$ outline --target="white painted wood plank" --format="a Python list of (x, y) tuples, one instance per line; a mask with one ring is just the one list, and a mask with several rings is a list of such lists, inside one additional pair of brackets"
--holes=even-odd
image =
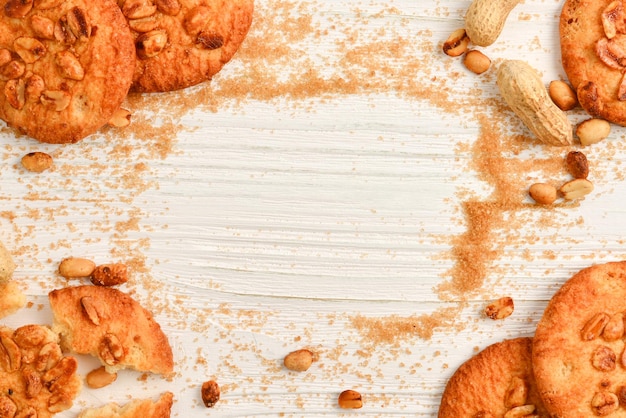
[[(469, 198), (489, 200), (495, 187), (477, 173), (471, 147), (479, 140), (482, 116), (496, 116), (506, 111), (495, 86), (493, 72), (477, 77), (440, 52), (441, 42), (460, 25), (469, 1), (299, 1), (257, 0), (257, 22), (250, 39), (266, 36), (283, 47), (267, 20), (313, 19), (312, 27), (328, 29), (324, 36), (311, 33), (289, 47), (294, 56), (271, 60), (249, 53), (238, 56), (211, 83), (216, 95), (226, 95), (215, 111), (201, 105), (189, 111), (135, 109), (137, 118), (188, 128), (172, 132), (173, 149), (163, 155), (154, 152), (155, 138), (128, 138), (110, 131), (71, 146), (42, 145), (3, 131), (0, 173), (0, 239), (15, 250), (16, 276), (34, 306), (1, 321), (14, 327), (27, 322), (49, 323), (46, 292), (67, 283), (54, 275), (58, 261), (69, 255), (86, 255), (98, 261), (134, 260), (133, 280), (125, 287), (153, 311), (172, 341), (179, 374), (171, 382), (126, 371), (113, 386), (96, 391), (85, 389), (75, 407), (59, 416), (72, 418), (83, 407), (171, 390), (176, 394), (173, 417), (339, 416), (335, 397), (346, 387), (362, 391), (366, 404), (355, 416), (436, 416), (439, 399), (448, 376), (478, 349), (505, 338), (531, 334), (549, 297), (573, 272), (592, 263), (623, 258), (623, 238), (626, 234), (623, 202), (624, 129), (616, 127), (608, 141), (588, 149), (596, 191), (579, 206), (559, 208), (548, 214), (523, 208), (507, 215), (527, 221), (523, 228), (504, 229), (493, 234), (493, 247), (501, 252), (487, 269), (483, 288), (463, 302), (443, 300), (435, 287), (449, 280), (454, 239), (468, 230), (461, 206)], [(527, 0), (513, 11), (499, 41), (483, 51), (495, 60), (521, 56), (542, 71), (544, 82), (564, 76), (558, 58), (557, 22), (561, 1)], [(268, 65), (286, 79), (312, 68), (327, 78), (360, 74), (362, 83), (356, 93), (321, 91), (319, 96), (295, 100), (278, 87), (276, 100), (228, 100), (228, 83), (245, 81), (251, 67)], [(388, 77), (372, 77), (379, 85), (367, 87), (368, 66), (346, 65), (346, 42), (353, 39), (355, 47), (386, 38), (368, 58)], [(304, 374), (289, 373), (279, 366), (286, 352), (305, 346), (315, 349), (320, 359)], [(503, 322), (490, 322), (480, 315), (486, 299), (510, 294), (516, 301), (515, 315)], [(19, 166), (19, 157), (31, 150), (44, 150), (54, 155), (57, 169), (39, 176), (26, 173)], [(215, 377), (222, 386), (223, 398), (214, 410), (205, 410), (198, 395), (201, 382)], [(510, 151), (511, 161), (542, 158), (546, 150), (530, 142)], [(503, 134), (529, 134), (512, 116), (501, 128)], [(399, 39), (413, 41), (397, 56), (385, 49)], [(441, 328), (425, 329), (425, 320), (449, 313)], [(162, 99), (178, 110), (180, 94)], [(539, 222), (542, 215), (561, 221), (547, 227)], [(92, 359), (81, 358), (82, 373), (95, 365)], [(409, 77), (394, 69), (417, 68)], [(571, 113), (573, 121), (585, 117), (578, 111)], [(529, 180), (538, 173), (522, 172)], [(361, 327), (363, 317), (372, 328)]]

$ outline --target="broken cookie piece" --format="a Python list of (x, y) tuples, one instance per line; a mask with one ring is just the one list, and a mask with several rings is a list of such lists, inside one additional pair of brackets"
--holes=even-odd
[(77, 418), (170, 418), (171, 408), (173, 401), (173, 394), (170, 392), (166, 392), (160, 395), (159, 399), (155, 402), (149, 399), (136, 399), (122, 406), (115, 403), (110, 403), (98, 408), (86, 409), (79, 414)]
[(173, 371), (173, 356), (169, 341), (152, 315), (130, 296), (116, 289), (99, 286), (85, 285), (54, 290), (48, 294), (54, 317), (53, 330), (59, 333), (62, 347), (72, 352), (92, 355), (98, 358), (109, 373), (113, 373), (121, 369), (129, 368), (134, 370), (165, 375), (170, 375)]

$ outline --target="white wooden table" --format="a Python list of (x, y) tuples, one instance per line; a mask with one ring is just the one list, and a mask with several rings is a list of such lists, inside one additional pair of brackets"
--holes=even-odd
[[(624, 218), (624, 130), (615, 126), (609, 139), (586, 149), (595, 191), (580, 204), (546, 211), (534, 210), (522, 187), (518, 192), (521, 207), (503, 213), (524, 225), (490, 231), (490, 243), (497, 256), (486, 262), (486, 275), (474, 293), (446, 301), (437, 290), (458, 262), (451, 253), (469, 226), (462, 207), (465, 202), (497, 200), (496, 187), (475, 164), (474, 146), (487, 119), (502, 131), (503, 144), (518, 144), (493, 158), (508, 158), (519, 172), (510, 173), (523, 185), (543, 178), (543, 166), (532, 163), (557, 153), (538, 144), (506, 108), (495, 87), (495, 66), (503, 58), (522, 58), (541, 71), (545, 83), (564, 76), (560, 62), (557, 21), (562, 1), (526, 0), (512, 12), (500, 39), (482, 51), (494, 60), (492, 70), (478, 77), (441, 52), (441, 43), (460, 26), (469, 0), (309, 1), (256, 0), (256, 18), (247, 43), (209, 86), (143, 99), (159, 106), (154, 115), (142, 100), (129, 100), (134, 122), (126, 131), (106, 130), (70, 147), (40, 144), (6, 130), (2, 135), (0, 239), (15, 253), (16, 277), (32, 305), (1, 321), (10, 326), (51, 321), (46, 292), (69, 283), (55, 275), (59, 260), (70, 255), (88, 257), (99, 263), (122, 261), (132, 265), (132, 280), (122, 287), (153, 312), (174, 346), (177, 374), (171, 381), (126, 370), (112, 386), (98, 390), (84, 389), (73, 409), (59, 415), (73, 418), (82, 407), (137, 397), (155, 397), (164, 390), (175, 392), (174, 417), (309, 416), (435, 416), (446, 379), (478, 349), (504, 338), (531, 335), (547, 301), (560, 284), (583, 266), (623, 258)], [(284, 354), (306, 346), (319, 357), (307, 373), (292, 373), (281, 367)], [(38, 175), (24, 171), (18, 163), (22, 155), (39, 149), (55, 157), (55, 170)], [(488, 300), (507, 295), (515, 298), (515, 314), (498, 323), (481, 315)], [(203, 406), (198, 392), (202, 381), (216, 379), (222, 387), (222, 400), (210, 411)], [(357, 411), (342, 411), (335, 406), (338, 393), (349, 387), (363, 393), (364, 407)], [(178, 106), (184, 98), (217, 102), (188, 109)], [(314, 74), (322, 82), (302, 97), (292, 85), (311, 86)], [(234, 85), (257, 87), (246, 97), (231, 92)], [(80, 357), (82, 374), (95, 367), (94, 359)], [(581, 110), (569, 113), (574, 122), (585, 118)], [(145, 133), (144, 126), (154, 126), (154, 133)]]

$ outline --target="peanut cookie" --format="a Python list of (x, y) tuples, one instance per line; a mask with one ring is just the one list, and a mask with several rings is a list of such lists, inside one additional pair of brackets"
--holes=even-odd
[(438, 418), (491, 418), (507, 416), (519, 416), (548, 417), (536, 390), (532, 371), (531, 356), (532, 338), (522, 337), (492, 344), (468, 360), (459, 367), (449, 380), (443, 394), (438, 414)]
[(26, 325), (14, 330), (4, 326), (0, 327), (0, 415), (4, 417), (28, 417), (47, 418), (70, 408), (81, 389), (81, 381), (76, 372), (78, 363), (74, 357), (62, 355), (58, 336), (47, 327), (39, 325)]
[(582, 270), (569, 279), (551, 298), (538, 324), (534, 339), (532, 359), (537, 385), (546, 407), (553, 416), (573, 418), (597, 416), (626, 417), (626, 409), (623, 405), (626, 400), (626, 356), (624, 338), (624, 317), (626, 313), (626, 262), (613, 262), (591, 266)]
[(624, 77), (626, 73), (626, 14), (622, 0), (566, 0), (562, 9), (559, 23), (562, 65), (569, 80), (576, 92), (581, 106), (591, 115), (621, 125), (626, 125), (626, 81)]
[(85, 285), (54, 290), (48, 294), (54, 317), (53, 329), (60, 334), (61, 344), (64, 348), (72, 352), (97, 356), (110, 374), (126, 367), (141, 371), (167, 375), (173, 373), (173, 354), (167, 338), (151, 314), (128, 295), (116, 289), (99, 286)]
[(135, 64), (135, 52), (133, 39), (125, 19), (114, 0), (8, 0), (0, 14), (0, 118), (19, 131), (42, 142), (53, 143), (74, 143), (95, 132), (105, 124), (119, 107), (126, 96), (132, 82)]
[(191, 86), (210, 79), (232, 58), (244, 40), (252, 22), (253, 0), (118, 0), (119, 5), (130, 26), (134, 36), (137, 56), (137, 61), (132, 90), (142, 92), (160, 92), (176, 90)]
[(166, 392), (160, 395), (158, 400), (154, 402), (151, 399), (133, 400), (122, 406), (115, 403), (110, 403), (98, 408), (88, 409), (81, 412), (77, 418), (169, 418), (171, 413), (171, 409), (173, 402), (173, 394), (170, 392)]

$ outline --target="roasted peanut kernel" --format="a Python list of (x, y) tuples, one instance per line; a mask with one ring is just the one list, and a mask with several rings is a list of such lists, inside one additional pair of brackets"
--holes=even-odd
[(620, 312), (613, 315), (608, 322), (605, 327), (602, 333), (603, 340), (610, 342), (620, 340), (624, 335), (624, 329), (625, 331), (624, 322), (624, 314)]
[(113, 335), (115, 334), (107, 333), (103, 338), (100, 344), (98, 353), (101, 359), (106, 365), (113, 366), (117, 364), (124, 358), (125, 352), (123, 347), (117, 336)]
[(156, 5), (158, 10), (162, 13), (168, 15), (174, 16), (178, 14), (181, 9), (181, 3), (177, 0), (155, 0)]
[(49, 412), (53, 413), (57, 413), (71, 408), (73, 404), (73, 400), (66, 394), (61, 392), (62, 393), (53, 393), (49, 399), (47, 408)]
[(213, 50), (218, 49), (222, 47), (224, 43), (224, 38), (219, 34), (214, 33), (206, 31), (200, 31), (196, 39), (196, 44), (202, 48), (209, 50)]
[(153, 4), (150, 0), (126, 0), (122, 6), (122, 13), (129, 19), (138, 19), (147, 17), (151, 16), (155, 14), (157, 10), (157, 6)]
[(532, 199), (537, 203), (543, 205), (550, 205), (556, 201), (558, 194), (556, 187), (546, 183), (535, 183), (530, 186), (529, 190), (529, 194)]
[(67, 26), (68, 28), (77, 40), (85, 39), (90, 37), (92, 28), (90, 24), (87, 19), (85, 11), (79, 7), (74, 7), (67, 13), (66, 18)]
[(80, 301), (83, 313), (88, 320), (93, 324), (97, 326), (100, 325), (100, 317), (101, 315), (100, 310), (98, 307), (98, 301), (90, 296), (85, 296), (80, 299)]
[(37, 15), (34, 15), (30, 17), (31, 23), (31, 27), (35, 35), (40, 38), (47, 39), (54, 39), (54, 22), (48, 18)]
[(33, 0), (10, 0), (5, 3), (4, 8), (4, 12), (7, 17), (14, 18), (22, 18), (26, 16), (31, 10), (33, 6)]
[(25, 87), (25, 99), (28, 101), (39, 101), (42, 93), (45, 89), (45, 83), (42, 77), (38, 75), (34, 74), (26, 80)]
[(61, 261), (58, 268), (59, 274), (63, 277), (67, 279), (77, 278), (90, 277), (96, 267), (96, 263), (91, 260), (85, 258), (75, 257), (68, 257)]
[(502, 319), (506, 318), (512, 314), (514, 310), (514, 300), (510, 297), (503, 297), (491, 303), (485, 308), (484, 312), (486, 316), (490, 318), (495, 320)]
[(310, 350), (306, 349), (300, 349), (290, 353), (284, 358), (283, 363), (286, 368), (292, 371), (302, 372), (308, 370), (311, 365), (313, 361), (313, 354)]
[(612, 393), (607, 391), (597, 392), (593, 397), (591, 401), (591, 406), (596, 415), (600, 416), (604, 416), (608, 415), (616, 410), (619, 406), (619, 401), (616, 395)]
[(510, 408), (521, 406), (525, 405), (527, 401), (529, 388), (527, 383), (524, 379), (517, 377), (513, 377), (510, 382), (505, 395), (505, 407)]
[(617, 356), (610, 347), (605, 346), (601, 345), (596, 348), (592, 354), (591, 362), (594, 368), (601, 371), (611, 371), (615, 369), (617, 360)]
[(104, 387), (114, 382), (117, 378), (117, 373), (109, 373), (104, 366), (102, 366), (89, 372), (86, 376), (86, 382), (87, 386), (93, 389), (96, 389)]
[(66, 78), (79, 81), (83, 79), (85, 74), (82, 65), (77, 57), (73, 53), (68, 50), (58, 52), (55, 56), (55, 61), (58, 70), (61, 75)]
[(12, 337), (15, 342), (22, 351), (22, 358), (23, 362), (28, 364), (32, 363), (37, 355), (33, 350), (39, 351), (40, 347), (44, 341), (47, 341), (50, 337), (43, 327), (30, 324), (32, 325), (24, 325), (14, 330)]
[(106, 264), (97, 266), (93, 271), (91, 277), (91, 282), (96, 285), (103, 286), (112, 286), (122, 284), (128, 281), (128, 274), (126, 265), (121, 263), (114, 264)]
[(66, 109), (69, 105), (71, 101), (71, 97), (69, 93), (61, 90), (44, 90), (41, 94), (40, 98), (40, 102), (48, 109), (60, 112)]
[(586, 179), (576, 179), (562, 185), (559, 191), (565, 200), (574, 200), (582, 198), (593, 191), (594, 187), (592, 183)]
[(24, 80), (20, 78), (21, 79), (16, 79), (8, 80), (5, 85), (4, 92), (6, 98), (8, 102), (14, 109), (18, 110), (22, 110), (25, 104), (26, 100), (25, 88), (25, 84)]
[(519, 406), (513, 408), (509, 410), (504, 414), (504, 418), (516, 418), (529, 417), (536, 409), (535, 405), (525, 405)]
[(338, 406), (343, 409), (358, 409), (363, 406), (362, 397), (360, 393), (354, 390), (346, 390), (341, 392), (338, 398)]
[(481, 52), (477, 50), (471, 50), (466, 52), (463, 62), (467, 69), (468, 69), (476, 74), (481, 74), (485, 72), (490, 68), (491, 64), (491, 60), (485, 55)]
[[(617, 69), (621, 71), (623, 68), (623, 53), (620, 49), (616, 50), (615, 46), (616, 42), (611, 40), (603, 37), (596, 41), (594, 51), (599, 59), (607, 66), (613, 69)], [(622, 98), (618, 96), (618, 100)], [(618, 88), (618, 92), (619, 90), (622, 88)]]
[(612, 1), (602, 12), (601, 18), (604, 31), (605, 35), (608, 39), (611, 39), (617, 35), (617, 27), (616, 22), (621, 15), (622, 7), (621, 2), (616, 1)]
[(63, 356), (59, 345), (55, 342), (51, 342), (44, 345), (39, 352), (37, 357), (35, 361), (35, 367), (37, 371), (41, 372), (49, 370), (56, 366)]
[(574, 109), (578, 104), (578, 99), (575, 92), (567, 82), (560, 80), (554, 80), (549, 83), (548, 91), (549, 95), (552, 100), (560, 109), (564, 111), (568, 111)]
[(111, 126), (119, 128), (128, 126), (131, 121), (131, 112), (125, 109), (121, 108), (114, 112), (108, 123)]
[(596, 118), (590, 118), (578, 124), (576, 128), (576, 133), (582, 146), (586, 146), (600, 142), (609, 136), (611, 131), (611, 127), (609, 122), (605, 120)]
[(33, 369), (29, 367), (22, 369), (22, 377), (25, 384), (27, 398), (34, 398), (40, 393), (43, 388), (43, 383), (42, 383), (40, 374)]
[(589, 171), (588, 161), (586, 157), (582, 152), (578, 151), (572, 151), (567, 154), (566, 160), (566, 164), (569, 172), (573, 177), (577, 179), (581, 178), (585, 179), (588, 177)]
[(67, 20), (67, 16), (63, 16), (55, 23), (54, 32), (54, 38), (61, 43), (67, 45), (73, 45), (77, 40), (76, 36), (72, 32), (69, 27)]
[(16, 79), (22, 76), (25, 72), (26, 67), (24, 63), (20, 60), (12, 60), (0, 68), (0, 77), (5, 80)]
[(605, 327), (610, 320), (610, 316), (607, 313), (601, 312), (593, 316), (583, 327), (581, 331), (581, 338), (585, 341), (589, 341), (593, 340), (601, 335)]
[(155, 30), (143, 34), (138, 37), (135, 43), (137, 55), (140, 59), (148, 59), (157, 56), (165, 47), (168, 40), (166, 31), (160, 30)]
[(53, 159), (49, 154), (42, 152), (36, 152), (28, 153), (22, 157), (21, 162), (22, 166), (27, 170), (33, 172), (40, 173), (52, 167), (53, 163)]
[(15, 51), (25, 63), (33, 63), (35, 62), (45, 55), (47, 50), (44, 44), (35, 38), (29, 37), (20, 37), (15, 39), (13, 43), (13, 47)]
[(54, 366), (46, 371), (42, 376), (43, 382), (51, 392), (54, 392), (66, 385), (78, 368), (77, 360), (73, 357), (66, 357), (61, 358)]
[(457, 57), (464, 54), (467, 51), (470, 40), (466, 33), (465, 29), (464, 28), (458, 29), (453, 32), (444, 43), (442, 48), (444, 53), (449, 56), (453, 57)]
[(5, 334), (0, 336), (0, 366), (6, 371), (13, 372), (21, 368), (21, 351), (19, 347), (15, 342), (10, 336)]
[(218, 384), (215, 380), (211, 380), (203, 383), (201, 389), (201, 395), (203, 402), (207, 408), (211, 408), (219, 401), (220, 395), (220, 389)]
[(146, 33), (151, 31), (157, 29), (158, 25), (158, 21), (152, 17), (146, 18), (129, 20), (128, 22), (131, 29), (139, 33)]

